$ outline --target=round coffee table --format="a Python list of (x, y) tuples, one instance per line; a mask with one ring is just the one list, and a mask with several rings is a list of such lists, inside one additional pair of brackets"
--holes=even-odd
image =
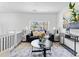
[[(39, 39), (35, 39), (37, 40), (33, 40), (31, 43), (32, 47), (34, 47), (40, 49), (41, 48), (43, 50), (35, 50), (31, 52), (39, 52), (43, 51), (43, 54), (45, 58), (46, 56), (46, 50), (50, 50), (51, 46), (52, 46), (52, 42), (50, 40), (46, 39), (45, 42), (41, 43)], [(42, 44), (43, 47), (41, 47)]]

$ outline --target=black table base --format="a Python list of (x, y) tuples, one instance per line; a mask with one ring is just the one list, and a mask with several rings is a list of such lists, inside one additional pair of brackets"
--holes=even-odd
[(51, 49), (42, 48), (44, 49), (40, 50), (34, 50), (31, 52), (43, 52), (43, 56), (46, 57), (46, 51)]

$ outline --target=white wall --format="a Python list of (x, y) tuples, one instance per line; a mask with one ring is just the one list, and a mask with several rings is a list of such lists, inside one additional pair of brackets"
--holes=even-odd
[(28, 24), (29, 26), (30, 22), (32, 22), (34, 20), (40, 20), (45, 21), (49, 21), (49, 28), (50, 32), (54, 32), (52, 31), (53, 29), (53, 27), (57, 27), (57, 14), (55, 13), (39, 13), (41, 14), (35, 13), (0, 13), (0, 34), (4, 34), (8, 32), (9, 31), (19, 31), (25, 28), (26, 26), (29, 27)]
[(18, 29), (18, 32), (21, 28), (21, 27), (20, 23), (21, 25), (20, 16), (18, 14), (12, 13), (0, 13), (0, 24), (1, 28), (0, 26), (1, 32), (1, 34), (5, 34), (9, 32), (7, 31), (17, 31)]
[(65, 8), (62, 10), (60, 10), (62, 11), (58, 13), (58, 18), (57, 19), (58, 21), (57, 24), (58, 22), (57, 27), (59, 30), (59, 32), (64, 33), (66, 32), (66, 29), (63, 28), (63, 15), (66, 11), (67, 13), (68, 8), (67, 7)]
[(33, 21), (48, 21), (49, 23), (49, 31), (52, 32), (53, 32), (53, 27), (56, 27), (57, 25), (57, 14), (47, 13), (43, 14), (45, 13), (37, 14), (38, 13), (34, 14), (33, 13), (31, 14), (23, 14), (22, 17), (23, 15), (22, 19), (24, 20), (23, 24), (24, 26), (28, 25), (26, 26), (31, 25), (29, 24)]

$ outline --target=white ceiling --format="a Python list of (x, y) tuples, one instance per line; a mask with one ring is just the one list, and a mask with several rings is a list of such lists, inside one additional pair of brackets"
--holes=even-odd
[(68, 7), (68, 2), (0, 2), (0, 12), (27, 12), (40, 13), (56, 13), (62, 10), (63, 8)]

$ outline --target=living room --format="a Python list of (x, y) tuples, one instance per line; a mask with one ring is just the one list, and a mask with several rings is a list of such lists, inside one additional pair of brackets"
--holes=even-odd
[[(68, 27), (68, 23), (66, 19), (70, 19), (69, 17), (74, 16), (72, 15), (70, 16), (70, 14), (68, 14), (73, 12), (71, 10), (73, 9), (73, 10), (77, 8), (78, 8), (79, 4), (79, 3), (75, 2), (72, 3), (68, 2), (0, 2), (0, 56), (3, 57), (74, 57), (79, 56), (79, 47), (78, 49), (79, 43), (79, 38), (78, 40), (79, 35), (79, 33), (78, 35), (79, 29), (78, 24), (73, 26)], [(72, 8), (70, 10), (69, 7), (70, 5), (74, 7), (74, 9)], [(34, 46), (36, 49), (33, 50)], [(44, 41), (46, 42), (44, 45)], [(41, 49), (41, 50), (38, 49), (42, 48)], [(76, 5), (76, 8), (75, 7)], [(78, 14), (78, 11), (77, 12)], [(79, 15), (78, 16), (79, 18)], [(49, 48), (46, 48), (47, 47)]]

